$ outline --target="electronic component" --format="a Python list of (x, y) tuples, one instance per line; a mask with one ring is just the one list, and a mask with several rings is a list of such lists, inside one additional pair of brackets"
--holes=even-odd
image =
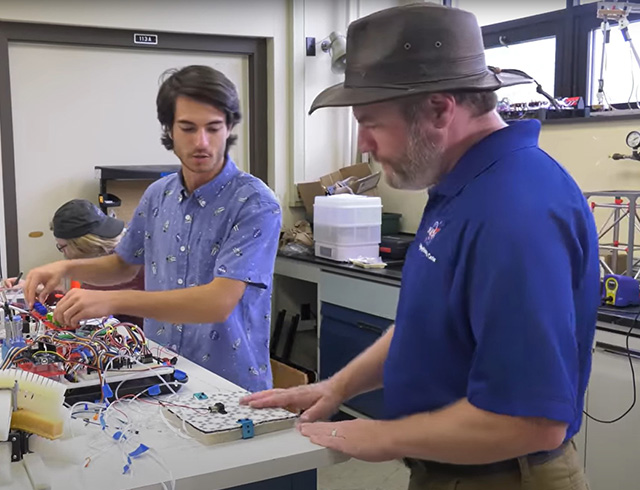
[(635, 279), (628, 276), (610, 274), (604, 276), (603, 287), (603, 291), (602, 295), (605, 303), (609, 305), (617, 306), (621, 307), (640, 304), (640, 283)]
[[(121, 322), (113, 317), (85, 321), (77, 328), (71, 329), (54, 322), (52, 312), (46, 305), (36, 303), (32, 311), (26, 311), (22, 305), (9, 304), (7, 310), (20, 312), (22, 316), (15, 316), (5, 326), (7, 337), (2, 347), (3, 355), (0, 371), (12, 367), (26, 373), (31, 373), (59, 382), (67, 388), (66, 403), (73, 403), (79, 401), (101, 401), (117, 392), (118, 396), (142, 393), (148, 395), (175, 392), (187, 381), (186, 375), (174, 367), (175, 362), (171, 363), (156, 360), (150, 350), (142, 329), (135, 325)], [(23, 325), (26, 321), (28, 331), (36, 335), (23, 337)], [(35, 323), (35, 328), (30, 325), (31, 321)]]

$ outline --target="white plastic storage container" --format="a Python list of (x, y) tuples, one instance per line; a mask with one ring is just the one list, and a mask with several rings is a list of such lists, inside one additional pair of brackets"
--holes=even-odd
[(315, 255), (318, 257), (329, 259), (342, 262), (346, 262), (350, 259), (354, 259), (360, 257), (379, 257), (379, 243), (360, 245), (355, 245), (351, 246), (331, 244), (322, 243), (315, 241)]
[(317, 222), (314, 226), (314, 240), (324, 243), (330, 243), (340, 245), (353, 245), (370, 244), (374, 243), (379, 244), (381, 240), (381, 225), (367, 225), (361, 226), (347, 225), (345, 226), (339, 225), (318, 224)]
[(334, 196), (316, 196), (314, 206), (314, 240), (323, 243), (343, 245), (356, 245), (380, 243), (381, 236), (382, 206), (380, 198), (354, 195), (338, 195)]
[(334, 226), (352, 226), (381, 225), (382, 219), (382, 205), (380, 197), (371, 197), (358, 195), (344, 194), (329, 196), (316, 196), (314, 202), (314, 226), (318, 224), (326, 224)]
[(381, 198), (344, 194), (332, 196), (316, 196), (314, 203), (314, 238), (316, 242), (315, 255), (321, 257), (341, 261), (359, 257), (378, 257), (381, 238), (382, 208)]

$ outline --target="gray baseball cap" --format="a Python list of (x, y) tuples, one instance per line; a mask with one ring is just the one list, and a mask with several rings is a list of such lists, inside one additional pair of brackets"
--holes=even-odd
[(53, 233), (56, 238), (65, 239), (71, 239), (80, 237), (89, 234), (94, 234), (104, 238), (115, 238), (124, 230), (124, 222), (118, 219), (107, 216), (95, 205), (88, 200), (80, 199), (74, 199), (62, 205), (55, 213), (52, 221), (53, 227)]

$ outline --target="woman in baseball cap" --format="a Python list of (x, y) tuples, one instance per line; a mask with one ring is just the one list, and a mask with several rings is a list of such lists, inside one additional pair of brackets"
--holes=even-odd
[[(56, 243), (56, 248), (63, 254), (66, 259), (80, 259), (97, 257), (113, 253), (115, 248), (125, 232), (125, 225), (123, 221), (106, 215), (93, 203), (84, 199), (72, 199), (57, 209), (50, 224)], [(142, 268), (137, 276), (132, 280), (126, 283), (109, 286), (95, 286), (84, 283), (78, 286), (84, 289), (99, 290), (116, 290), (125, 289), (144, 290), (144, 272)], [(123, 322), (132, 323), (142, 327), (144, 319), (140, 318), (114, 314), (116, 318)], [(15, 278), (5, 280), (5, 285), (11, 288), (14, 284)]]
[(56, 241), (56, 247), (67, 259), (90, 258), (105, 255), (112, 253), (124, 231), (124, 221), (105, 215), (96, 205), (87, 200), (81, 199), (74, 199), (64, 204), (55, 212), (50, 226)]

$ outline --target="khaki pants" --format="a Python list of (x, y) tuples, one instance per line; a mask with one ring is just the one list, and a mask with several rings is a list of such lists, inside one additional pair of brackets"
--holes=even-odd
[(440, 472), (437, 465), (415, 463), (410, 465), (411, 473), (409, 490), (589, 490), (589, 488), (574, 444), (572, 440), (559, 455), (553, 459), (540, 464), (531, 464), (526, 457), (518, 458), (518, 468), (511, 471), (507, 471), (475, 475), (462, 473), (457, 475), (449, 470)]

